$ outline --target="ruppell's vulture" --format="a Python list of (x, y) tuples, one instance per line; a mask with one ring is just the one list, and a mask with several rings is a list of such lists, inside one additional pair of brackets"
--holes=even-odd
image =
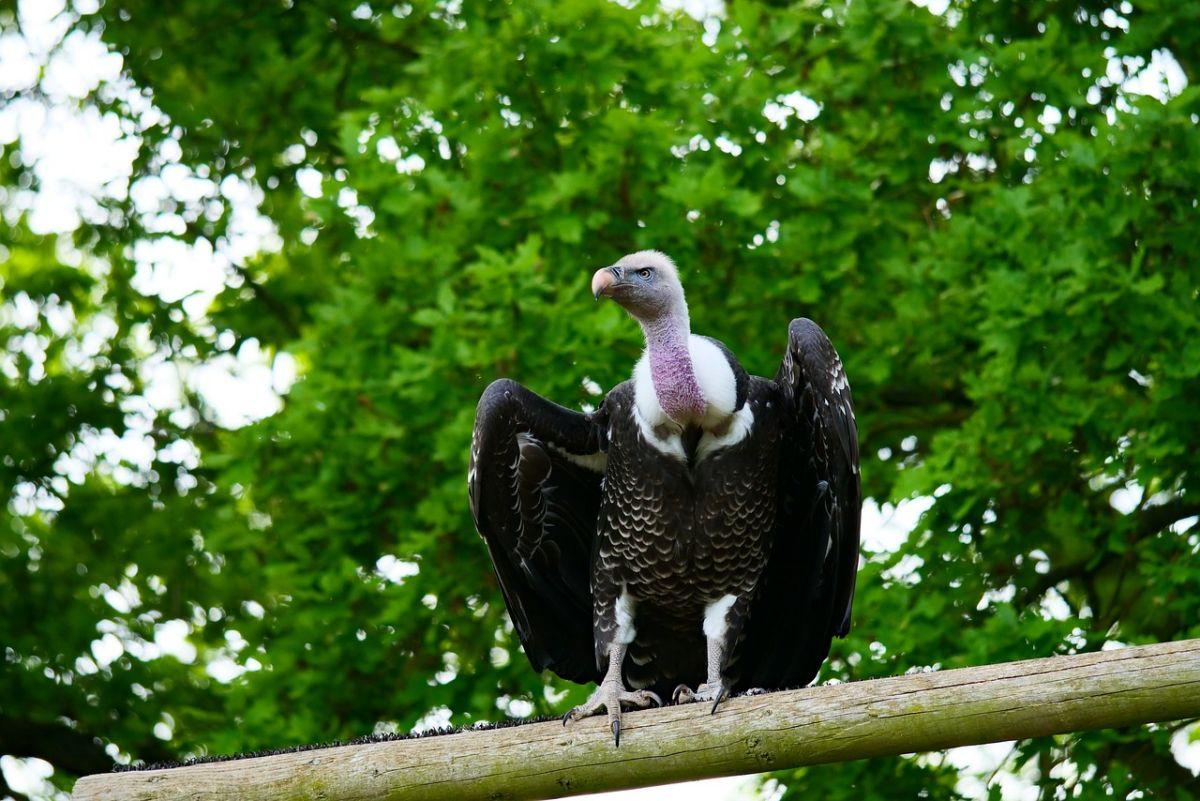
[(641, 324), (647, 346), (630, 379), (613, 388), (596, 411), (585, 414), (556, 405), (509, 379), (497, 380), (486, 389), (478, 405), (469, 466), (470, 503), (477, 527), (486, 542), (510, 616), (534, 669), (550, 669), (567, 680), (600, 684), (587, 702), (567, 713), (563, 723), (606, 711), (619, 745), (621, 707), (643, 708), (667, 698), (718, 703), (732, 691), (803, 686), (814, 680), (835, 636), (844, 636), (849, 628), (858, 557), (861, 489), (856, 427), (849, 388), (840, 358), (821, 328), (806, 318), (791, 321), (783, 360), (774, 380), (748, 375), (724, 343), (692, 333), (683, 290), (673, 261), (655, 250), (630, 254), (592, 276), (593, 294), (615, 300)]

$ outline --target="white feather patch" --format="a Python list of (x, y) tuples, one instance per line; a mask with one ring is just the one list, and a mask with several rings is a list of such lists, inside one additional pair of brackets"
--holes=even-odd
[[(640, 408), (635, 404), (633, 411), (634, 418), (642, 437), (646, 443), (665, 455), (685, 461), (687, 457), (683, 445), (681, 436), (678, 432), (678, 426), (668, 419), (657, 427), (651, 425), (643, 415)], [(664, 437), (660, 437), (657, 431), (665, 429), (671, 432)]]
[(723, 352), (712, 342), (702, 337), (691, 335), (689, 341), (689, 350), (698, 384), (707, 404), (705, 419), (701, 424), (705, 427), (718, 424), (734, 412), (736, 405), (736, 380), (728, 360)]
[[(692, 334), (689, 340), (689, 353), (697, 383), (706, 402), (704, 420), (698, 421), (704, 429), (719, 427), (735, 410), (737, 399), (736, 377), (724, 353), (710, 341)], [(663, 409), (654, 387), (648, 354), (644, 352), (634, 368), (635, 402), (645, 421), (653, 428), (672, 422)]]
[(600, 451), (589, 454), (577, 454), (571, 453), (551, 442), (547, 442), (548, 446), (557, 454), (577, 465), (601, 474), (605, 472), (607, 464), (607, 453)]
[[(647, 356), (643, 355), (634, 368), (635, 401), (633, 409), (633, 416), (644, 440), (661, 453), (682, 460), (687, 460), (681, 438), (677, 432), (679, 427), (666, 414), (662, 408), (654, 388)], [(660, 437), (657, 431), (665, 429), (671, 432), (665, 437)]]
[(635, 366), (633, 374), (635, 389), (635, 405), (643, 420), (648, 426), (655, 427), (670, 422), (660, 403), (653, 384), (648, 355), (644, 353)]
[(636, 629), (634, 624), (635, 612), (635, 601), (623, 584), (622, 591), (615, 605), (615, 614), (617, 629), (615, 637), (617, 642), (627, 645), (633, 642), (636, 636)]
[(734, 445), (742, 440), (751, 432), (754, 422), (754, 416), (750, 403), (745, 403), (742, 408), (735, 413), (725, 433), (719, 436), (707, 431), (702, 436), (697, 447), (697, 463), (711, 453)]
[(728, 622), (726, 618), (728, 612), (737, 599), (733, 594), (726, 594), (721, 598), (707, 605), (705, 609), (703, 628), (706, 637), (713, 639), (723, 636), (728, 626)]
[(478, 430), (473, 431), (470, 449), (470, 454), (468, 476), (468, 487), (473, 487), (476, 475), (476, 467), (479, 457)]

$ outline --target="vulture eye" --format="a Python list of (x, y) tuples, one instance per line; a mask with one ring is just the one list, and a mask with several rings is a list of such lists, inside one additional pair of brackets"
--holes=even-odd
[(652, 274), (652, 268), (642, 268), (637, 271), (637, 275), (644, 279), (649, 279)]

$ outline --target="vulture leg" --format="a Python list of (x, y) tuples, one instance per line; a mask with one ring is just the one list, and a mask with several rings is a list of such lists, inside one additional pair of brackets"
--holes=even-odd
[(704, 626), (707, 642), (707, 681), (693, 691), (686, 685), (678, 685), (673, 694), (674, 703), (683, 703), (699, 701), (712, 701), (710, 714), (714, 713), (721, 701), (729, 696), (732, 683), (727, 671), (732, 653), (741, 633), (749, 605), (749, 598), (727, 595), (708, 605), (705, 612)]
[(642, 709), (652, 706), (661, 706), (662, 702), (658, 695), (648, 690), (631, 691), (625, 690), (621, 669), (628, 645), (620, 642), (614, 642), (610, 645), (608, 670), (596, 690), (585, 703), (570, 710), (563, 716), (563, 724), (600, 714), (602, 710), (607, 712), (614, 738), (615, 745), (619, 747), (622, 704)]

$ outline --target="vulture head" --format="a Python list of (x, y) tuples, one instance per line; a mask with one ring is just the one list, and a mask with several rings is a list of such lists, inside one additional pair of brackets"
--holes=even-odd
[(592, 278), (591, 289), (597, 300), (602, 296), (611, 298), (624, 308), (643, 325), (652, 325), (674, 318), (687, 321), (687, 308), (683, 290), (674, 262), (663, 253), (653, 250), (644, 250), (624, 256), (614, 264), (596, 271)]

